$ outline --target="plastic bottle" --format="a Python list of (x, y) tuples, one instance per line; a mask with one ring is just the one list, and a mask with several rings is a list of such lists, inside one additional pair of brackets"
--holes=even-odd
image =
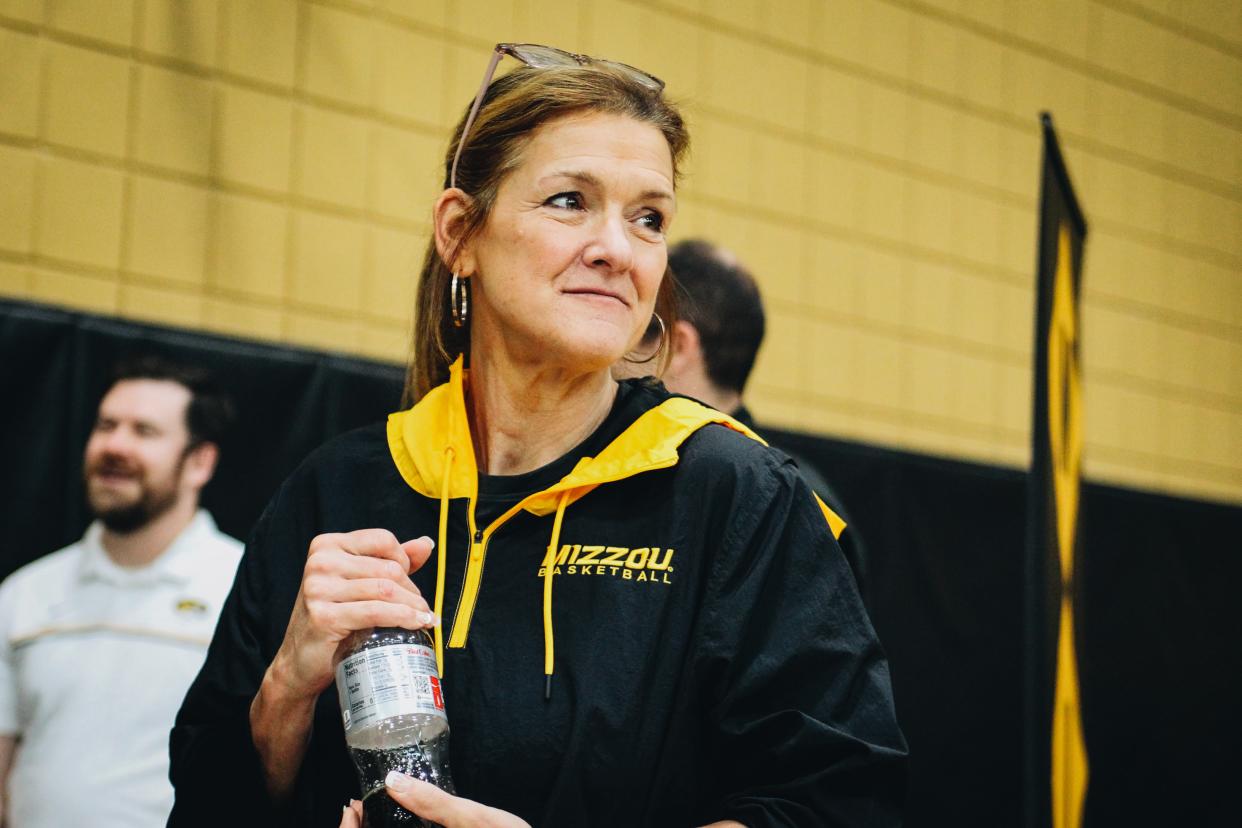
[(379, 628), (355, 633), (343, 643), (336, 671), (336, 683), (344, 724), (346, 741), (360, 779), (366, 828), (385, 826), (431, 826), (389, 799), (383, 780), (392, 769), (429, 782), (455, 794), (449, 767), (449, 730), (431, 637), (426, 630), (413, 631), (396, 628)]

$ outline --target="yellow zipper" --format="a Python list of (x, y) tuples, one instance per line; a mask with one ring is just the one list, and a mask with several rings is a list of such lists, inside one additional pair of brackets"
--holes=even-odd
[(468, 531), (471, 542), (466, 569), (448, 644), (449, 648), (459, 648), (464, 646), (469, 624), (468, 618), (472, 615), (478, 592), (481, 579), (482, 566), (486, 550), (486, 538), (476, 529), (475, 516), (475, 500), (468, 503), (467, 514)]
[(483, 530), (477, 529), (474, 515), (475, 502), (470, 502), (468, 509), (468, 528), (470, 533), (471, 543), (462, 589), (454, 619), (448, 645), (451, 649), (465, 647), (470, 624), (477, 601), (486, 554), (487, 544), (490, 538), (502, 525), (522, 508), (525, 499), (504, 513)]

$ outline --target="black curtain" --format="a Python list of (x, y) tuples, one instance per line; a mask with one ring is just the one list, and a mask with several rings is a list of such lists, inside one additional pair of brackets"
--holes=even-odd
[[(1021, 823), (1022, 697), (1022, 578), (1026, 485), (1025, 473), (769, 429), (768, 436), (817, 465), (843, 499), (867, 548), (872, 618), (890, 656), (898, 713), (912, 750), (907, 817), (908, 826), (1017, 826)], [(1233, 594), (1242, 579), (1242, 508), (1088, 484), (1083, 491), (1082, 545), (1087, 555), (1082, 642), (1084, 717), (1091, 764), (1087, 826), (1239, 824), (1242, 820), (1233, 787), (1240, 775), (1236, 747), (1242, 735), (1242, 603)], [(0, 477), (0, 527), (6, 540), (0, 575), (77, 539), (87, 523), (80, 479), (83, 447), (112, 363), (126, 354), (153, 351), (214, 368), (237, 399), (242, 423), (223, 447), (221, 466), (203, 500), (225, 530), (242, 538), (279, 483), (312, 448), (340, 431), (380, 420), (399, 404), (402, 370), (397, 366), (101, 318), (15, 302), (0, 302), (0, 441), (7, 461)]]
[[(769, 436), (817, 465), (842, 497), (868, 547), (873, 620), (890, 657), (898, 715), (912, 748), (907, 826), (1018, 826), (1022, 824), (1023, 550), (1025, 541), (1026, 473), (769, 430)], [(1242, 806), (1232, 791), (1242, 773), (1237, 745), (1242, 742), (1242, 562), (1242, 508), (1089, 483), (1083, 486), (1080, 529), (1085, 617), (1080, 618), (1079, 648), (1084, 726), (1090, 765), (1084, 824), (1089, 828), (1149, 825), (1242, 825)]]
[(0, 448), (10, 461), (0, 479), (0, 502), (6, 547), (0, 567), (3, 573), (78, 539), (88, 523), (82, 484), (82, 452), (113, 366), (128, 354), (155, 353), (209, 368), (215, 372), (236, 402), (240, 421), (223, 442), (220, 465), (202, 500), (225, 532), (243, 539), (278, 485), (310, 450), (335, 434), (376, 421), (398, 408), (404, 371), (397, 366), (241, 340), (124, 322), (15, 302), (0, 302), (0, 388), (5, 389), (5, 403), (0, 408)]

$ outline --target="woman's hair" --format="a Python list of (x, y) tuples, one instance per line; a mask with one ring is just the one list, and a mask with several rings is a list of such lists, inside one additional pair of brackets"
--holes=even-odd
[[(457, 167), (457, 186), (471, 197), (447, 262), (437, 252), (434, 235), (429, 241), (419, 279), (412, 353), (405, 383), (404, 404), (411, 404), (448, 378), (448, 367), (458, 354), (469, 353), (469, 326), (454, 327), (450, 307), (450, 281), (457, 250), (486, 224), (504, 177), (520, 164), (523, 152), (538, 126), (572, 113), (603, 113), (627, 116), (658, 128), (668, 143), (676, 183), (681, 162), (688, 150), (689, 136), (679, 111), (660, 93), (601, 63), (583, 67), (518, 68), (491, 83), (468, 136)], [(675, 295), (672, 275), (667, 269), (657, 295), (656, 310), (670, 331), (676, 319)], [(444, 188), (449, 188), (450, 171), (466, 116), (464, 112), (445, 154)]]

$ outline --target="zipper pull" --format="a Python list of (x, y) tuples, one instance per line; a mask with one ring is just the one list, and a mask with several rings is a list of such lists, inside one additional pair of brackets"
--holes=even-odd
[(483, 539), (483, 529), (476, 529), (473, 540), (474, 543), (481, 543)]

